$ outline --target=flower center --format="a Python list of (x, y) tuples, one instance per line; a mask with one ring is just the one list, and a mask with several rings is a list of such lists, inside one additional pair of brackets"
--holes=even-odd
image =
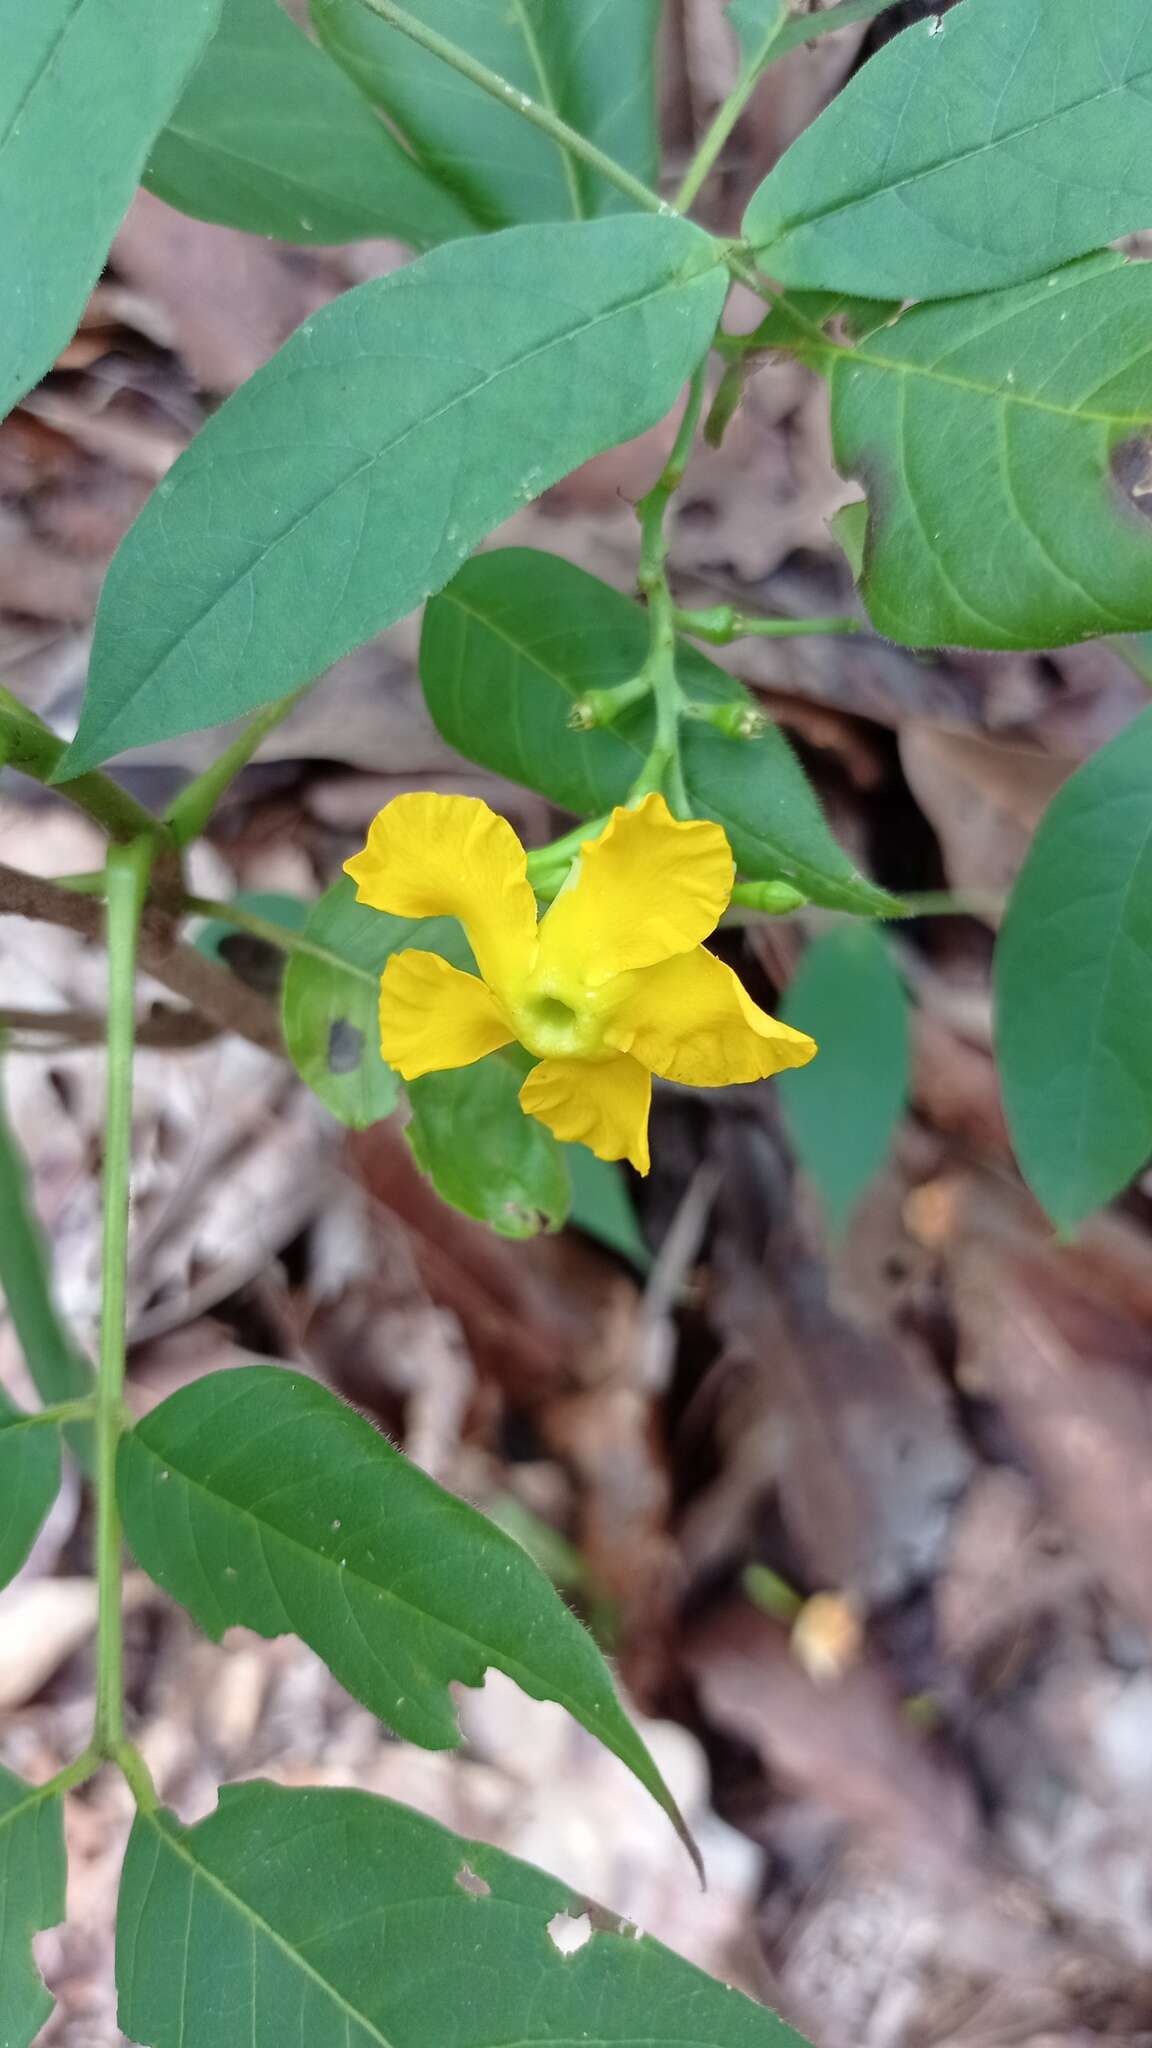
[(602, 1025), (586, 1008), (578, 1009), (558, 996), (546, 993), (535, 993), (525, 997), (516, 1009), (515, 1020), (517, 1035), (524, 1046), (539, 1058), (557, 1057), (561, 1058), (586, 1057), (599, 1052), (602, 1036)]

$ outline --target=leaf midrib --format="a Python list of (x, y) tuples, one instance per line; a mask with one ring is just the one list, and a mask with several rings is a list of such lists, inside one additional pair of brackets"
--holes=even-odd
[(845, 218), (876, 200), (915, 186), (940, 173), (975, 160), (991, 151), (999, 149), (1085, 108), (1113, 98), (1118, 94), (1136, 93), (1136, 87), (1141, 81), (1152, 80), (1152, 71), (1145, 71), (1069, 103), (1056, 110), (969, 148), (920, 166), (905, 176), (852, 194), (850, 198), (831, 202), (826, 206), (810, 213), (799, 214), (786, 221), (771, 241), (757, 240), (754, 246), (759, 252), (770, 253), (790, 237), (831, 217)]
[[(519, 26), (530, 62), (536, 76), (542, 102), (551, 112), (560, 115), (561, 111), (539, 40), (528, 16), (526, 0), (512, 0), (513, 14)], [(570, 152), (561, 145), (557, 144), (575, 219), (587, 218), (577, 165)]]
[[(877, 356), (868, 352), (866, 343), (850, 348), (822, 339), (805, 339), (805, 356), (819, 355), (831, 361), (833, 375), (837, 368), (858, 364), (900, 377), (917, 378), (935, 385), (958, 390), (969, 396), (991, 401), (1003, 407), (1014, 406), (1086, 425), (1146, 428), (1150, 419), (1148, 411), (1133, 414), (1100, 412), (1056, 404), (1002, 385), (990, 385), (939, 370), (936, 366)], [(966, 337), (970, 342), (984, 339), (983, 334)]]
[[(273, 1522), (261, 1518), (254, 1508), (240, 1503), (183, 1469), (177, 1458), (159, 1453), (138, 1428), (126, 1441), (135, 1443), (158, 1465), (181, 1479), (188, 1487), (202, 1493), (217, 1506), (223, 1506), (247, 1521), (263, 1536), (269, 1535), (299, 1551), (314, 1564), (326, 1565), (335, 1573), (354, 1580), (361, 1586), (389, 1601), (427, 1626), (429, 1622), (484, 1656), (486, 1666), (499, 1669), (522, 1685), (518, 1672), (538, 1683), (540, 1679), (530, 1668), (427, 1608), (421, 1608), (390, 1587), (368, 1577), (354, 1567), (342, 1566), (314, 1547)], [(588, 1726), (588, 1710), (577, 1707), (567, 1693), (547, 1685), (543, 1696), (563, 1706), (581, 1725)], [(639, 1778), (636, 1763), (629, 1763), (614, 1743), (607, 1743)], [(292, 1632), (307, 1641), (293, 1621)], [(626, 1729), (632, 1725), (622, 1716)], [(595, 1710), (599, 1719), (603, 1710)], [(277, 1597), (284, 1604), (278, 1588)]]
[(398, 2048), (392, 2038), (381, 2033), (375, 2022), (356, 2009), (339, 1989), (326, 1979), (245, 1899), (205, 1864), (200, 1863), (188, 1849), (183, 1838), (165, 1824), (166, 1816), (161, 1813), (141, 1814), (140, 1819), (151, 1824), (160, 1838), (189, 1869), (193, 1886), (198, 1878), (248, 1920), (252, 1930), (261, 1932), (284, 1957), (324, 1992), (345, 2017), (353, 2020), (379, 2044), (379, 2048)]
[[(504, 378), (522, 371), (532, 362), (584, 338), (602, 324), (655, 303), (666, 294), (681, 291), (711, 274), (704, 269), (689, 279), (672, 276), (634, 296), (619, 301), (485, 374), (431, 413), (424, 414), (393, 439), (381, 445), (310, 502), (271, 542), (214, 594), (206, 606), (175, 633), (163, 649), (154, 656), (145, 675), (98, 729), (106, 736), (114, 733), (141, 694), (152, 687), (172, 656), (196, 634), (245, 580), (256, 575), (268, 560), (305, 522), (313, 518), (329, 501), (367, 472), (372, 472), (415, 434), (422, 433)], [(215, 459), (201, 453), (197, 475)], [(722, 257), (714, 251), (714, 265), (718, 268)], [(279, 369), (285, 379), (295, 372)], [(340, 368), (328, 362), (325, 369)], [(331, 654), (328, 663), (340, 656)]]
[(21, 118), (49, 72), (72, 31), (78, 17), (87, 4), (87, 0), (73, 0), (70, 9), (20, 98), (0, 139), (0, 156), (4, 152), (13, 138)]

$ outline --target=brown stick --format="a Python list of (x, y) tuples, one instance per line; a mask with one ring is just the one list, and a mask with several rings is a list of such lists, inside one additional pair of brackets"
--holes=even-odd
[[(107, 1033), (106, 1013), (95, 1009), (40, 1010), (0, 1006), (0, 1033), (27, 1033), (48, 1041), (64, 1041), (71, 1045), (103, 1044)], [(221, 1035), (221, 1027), (197, 1012), (157, 1003), (137, 1020), (135, 1039), (137, 1046), (170, 1051), (184, 1050), (210, 1042)]]
[[(139, 959), (143, 969), (189, 1003), (219, 1029), (234, 1032), (270, 1052), (283, 1053), (277, 1010), (268, 1000), (178, 938), (169, 914), (150, 905), (145, 909), (140, 932)], [(98, 940), (104, 932), (104, 907), (99, 899), (58, 888), (53, 882), (0, 864), (0, 914), (27, 917), (67, 928)]]

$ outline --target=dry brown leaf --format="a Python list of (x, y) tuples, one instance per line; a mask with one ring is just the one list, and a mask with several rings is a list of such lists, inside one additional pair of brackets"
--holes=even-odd
[(794, 1656), (787, 1628), (743, 1602), (731, 1602), (688, 1633), (682, 1652), (710, 1720), (755, 1746), (769, 1776), (795, 1795), (801, 1794), (865, 1833), (916, 1846), (951, 1863), (968, 1861), (977, 1849), (981, 1831), (970, 1788), (956, 1766), (937, 1754), (914, 1727), (888, 1674), (873, 1659), (861, 1659), (834, 1684), (817, 1684)]

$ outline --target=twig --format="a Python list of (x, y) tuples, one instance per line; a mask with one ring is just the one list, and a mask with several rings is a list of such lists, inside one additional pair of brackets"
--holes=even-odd
[[(148, 905), (141, 923), (139, 957), (142, 968), (220, 1029), (234, 1032), (273, 1054), (283, 1051), (279, 1023), (273, 1004), (178, 938), (170, 912)], [(0, 914), (22, 916), (68, 928), (90, 938), (101, 939), (104, 931), (104, 908), (96, 898), (63, 890), (50, 881), (0, 864)]]

